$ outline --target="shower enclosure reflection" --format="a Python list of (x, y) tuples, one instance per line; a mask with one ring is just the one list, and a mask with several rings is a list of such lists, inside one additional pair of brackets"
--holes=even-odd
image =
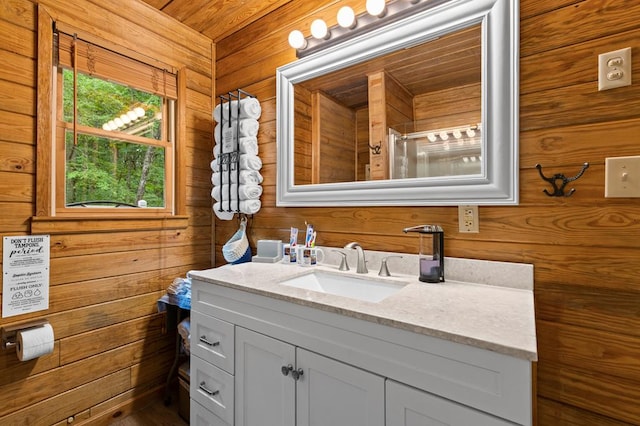
[(407, 133), (401, 133), (393, 128), (389, 128), (389, 155), (390, 179), (397, 179), (448, 176), (473, 175), (481, 173), (482, 168), (481, 133), (481, 124)]

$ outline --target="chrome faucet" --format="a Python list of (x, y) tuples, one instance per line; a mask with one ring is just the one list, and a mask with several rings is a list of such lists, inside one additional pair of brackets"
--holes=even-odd
[(365, 255), (363, 250), (359, 243), (355, 242), (350, 242), (343, 247), (346, 249), (357, 249), (357, 268), (356, 272), (359, 273), (364, 274), (368, 273), (368, 268), (367, 270), (366, 264)]

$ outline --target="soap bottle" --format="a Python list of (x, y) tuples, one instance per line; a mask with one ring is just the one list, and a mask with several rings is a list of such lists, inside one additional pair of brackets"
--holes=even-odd
[(423, 282), (432, 283), (444, 282), (444, 232), (440, 225), (419, 225), (403, 229), (403, 232), (418, 232), (420, 235), (419, 260), (419, 280)]

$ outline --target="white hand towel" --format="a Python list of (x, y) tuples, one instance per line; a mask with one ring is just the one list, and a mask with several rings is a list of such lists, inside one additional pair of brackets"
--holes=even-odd
[[(241, 153), (245, 154), (258, 155), (258, 143), (256, 137), (241, 137), (239, 140), (239, 149)], [(233, 143), (226, 141), (221, 144), (215, 144), (214, 149), (214, 156), (217, 158), (220, 154), (220, 148), (222, 144), (224, 153), (230, 153), (233, 149)]]
[(213, 117), (216, 122), (220, 122), (229, 120), (229, 112), (231, 112), (231, 117), (243, 119), (244, 118), (259, 119), (261, 115), (261, 107), (259, 101), (255, 98), (245, 98), (240, 101), (240, 110), (238, 115), (238, 100), (233, 100), (230, 104), (226, 102), (222, 104), (217, 105), (213, 113)]
[[(231, 206), (232, 212), (227, 212), (229, 204), (230, 203), (226, 200), (221, 203), (217, 202), (214, 204), (213, 209), (217, 217), (222, 220), (231, 220), (238, 207), (237, 201), (231, 201)], [(252, 214), (256, 213), (260, 210), (261, 206), (260, 200), (244, 200), (239, 202), (239, 207), (240, 213), (248, 214)], [(224, 211), (220, 212), (220, 207), (221, 205)]]
[(237, 139), (239, 129), (239, 137), (256, 137), (259, 129), (259, 123), (256, 119), (246, 118), (238, 121), (233, 120), (229, 123), (226, 122), (217, 124), (214, 130), (214, 139), (216, 143), (220, 143), (223, 140), (228, 140)]
[[(263, 182), (263, 177), (258, 171), (252, 170), (241, 170), (239, 174), (239, 180), (241, 184), (251, 184), (258, 185)], [(229, 183), (230, 178), (232, 183), (237, 183), (238, 179), (238, 176), (236, 172), (229, 173), (225, 173), (213, 172), (211, 179), (213, 185), (216, 186)]]
[(219, 186), (214, 186), (212, 190), (211, 195), (216, 201), (220, 201), (222, 199), (227, 199), (236, 200), (239, 194), (240, 200), (259, 199), (262, 193), (262, 187), (259, 185), (250, 185), (242, 184), (238, 187), (234, 182), (231, 186), (227, 184)]

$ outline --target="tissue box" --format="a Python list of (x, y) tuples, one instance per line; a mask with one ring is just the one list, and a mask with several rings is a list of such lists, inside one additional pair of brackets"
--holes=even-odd
[(252, 258), (252, 262), (273, 263), (279, 262), (282, 258), (282, 240), (258, 240), (257, 245), (257, 255)]

